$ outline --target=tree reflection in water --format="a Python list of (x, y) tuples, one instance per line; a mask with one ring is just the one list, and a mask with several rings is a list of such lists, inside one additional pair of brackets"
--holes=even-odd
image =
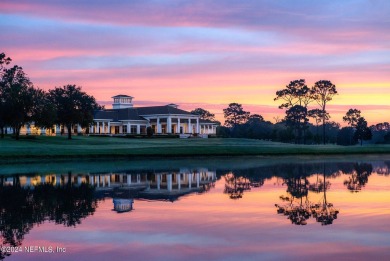
[(372, 164), (364, 163), (355, 163), (353, 167), (355, 169), (351, 172), (353, 173), (343, 172), (346, 174), (350, 175), (348, 179), (344, 181), (344, 184), (347, 188), (349, 190), (352, 192), (359, 192), (365, 186), (368, 181), (368, 177), (372, 174), (372, 170), (373, 170)]
[[(285, 179), (283, 184), (287, 184), (287, 193), (291, 196), (280, 196), (280, 199), (286, 203), (282, 205), (274, 204), (277, 208), (277, 213), (286, 215), (291, 222), (296, 225), (306, 225), (310, 215), (310, 206), (307, 195), (308, 195), (309, 182), (305, 176), (292, 176), (293, 174), (289, 173), (290, 175)], [(302, 199), (305, 198), (305, 200)]]
[[(311, 212), (316, 221), (321, 223), (321, 225), (328, 225), (332, 224), (334, 219), (337, 219), (337, 216), (339, 212), (338, 210), (334, 208), (333, 204), (327, 202), (326, 192), (330, 187), (330, 182), (326, 181), (326, 177), (325, 164), (324, 166), (323, 181), (319, 182), (317, 186), (318, 190), (314, 192), (323, 192), (323, 196), (319, 203), (312, 205), (311, 206)], [(318, 179), (318, 173), (317, 175), (317, 181)]]
[[(4, 185), (4, 178), (0, 178), (0, 234), (2, 242), (2, 247), (10, 246), (11, 247), (17, 247), (21, 246), (25, 235), (29, 233), (33, 226), (41, 224), (45, 221), (53, 222), (67, 226), (75, 226), (81, 223), (81, 220), (94, 213), (97, 206), (97, 201), (94, 197), (94, 188), (86, 184), (82, 184), (78, 186), (74, 186), (69, 182), (64, 186), (56, 186), (47, 183), (37, 185), (33, 188), (29, 187), (21, 187), (20, 184), (19, 176), (13, 176), (13, 185)], [(4, 259), (10, 253), (0, 253), (0, 259)]]
[(247, 178), (243, 177), (238, 177), (233, 174), (234, 173), (229, 173), (224, 176), (225, 182), (225, 186), (224, 193), (229, 194), (230, 199), (241, 199), (245, 190), (249, 190), (251, 189), (249, 180)]
[(225, 182), (225, 186), (224, 193), (228, 194), (231, 199), (238, 199), (242, 198), (245, 191), (249, 191), (253, 188), (261, 187), (264, 183), (264, 179), (259, 173), (258, 169), (248, 169), (244, 170), (235, 170), (223, 175)]
[[(337, 219), (337, 214), (340, 212), (334, 208), (332, 203), (327, 203), (326, 192), (330, 186), (330, 182), (326, 180), (325, 163), (323, 166), (323, 179), (320, 179), (319, 174), (317, 174), (317, 178), (315, 183), (310, 184), (306, 177), (301, 175), (285, 177), (285, 183), (287, 186), (287, 193), (291, 196), (281, 196), (280, 199), (287, 203), (279, 205), (280, 204), (274, 204), (277, 208), (277, 213), (285, 215), (291, 220), (292, 224), (299, 225), (306, 225), (308, 220), (311, 216), (316, 219), (316, 221), (324, 225), (332, 224), (334, 219)], [(323, 192), (323, 198), (317, 203), (313, 203), (308, 200), (308, 194), (309, 190), (315, 193), (319, 193)], [(302, 201), (304, 197), (306, 201)]]

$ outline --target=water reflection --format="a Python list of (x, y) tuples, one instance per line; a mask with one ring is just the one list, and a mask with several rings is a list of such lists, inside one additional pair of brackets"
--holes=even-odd
[[(243, 216), (242, 226), (247, 226), (245, 219), (268, 215), (268, 208), (258, 208), (256, 204), (245, 206), (251, 200), (260, 201), (270, 207), (268, 224), (275, 223), (297, 229), (303, 229), (295, 225), (330, 225), (334, 223), (339, 225), (346, 215), (349, 202), (345, 202), (342, 198), (335, 197), (332, 193), (341, 191), (353, 197), (363, 196), (370, 181), (379, 175), (389, 176), (389, 162), (324, 162), (261, 164), (257, 167), (245, 168), (220, 167), (215, 170), (204, 168), (177, 168), (153, 170), (130, 170), (110, 172), (60, 173), (0, 176), (0, 233), (3, 246), (21, 246), (26, 234), (31, 233), (33, 227), (48, 222), (69, 227), (85, 227), (85, 218), (96, 214), (101, 204), (109, 204), (109, 215), (115, 230), (115, 222), (131, 222), (143, 220), (146, 211), (145, 204), (154, 206), (148, 211), (165, 211), (164, 215), (169, 216), (169, 208), (182, 208), (181, 214), (188, 215), (183, 223), (194, 222), (208, 222), (210, 210), (206, 215), (200, 215), (196, 221), (191, 220), (191, 215), (214, 201), (225, 206), (220, 208), (210, 216), (223, 225), (223, 219), (218, 218), (221, 211), (235, 218), (239, 215)], [(174, 224), (164, 223), (168, 227), (176, 229), (182, 228), (178, 214)], [(256, 213), (249, 216), (244, 215), (249, 209)], [(4, 259), (9, 253), (0, 253), (0, 259)], [(192, 205), (180, 204), (191, 199)], [(231, 210), (232, 199), (237, 209)], [(153, 233), (159, 233), (158, 226)], [(154, 215), (157, 223), (161, 221)], [(213, 230), (211, 224), (207, 229)], [(153, 218), (147, 221), (153, 223)], [(278, 193), (271, 193), (272, 189)], [(353, 194), (348, 191), (359, 192)], [(244, 234), (239, 236), (246, 238)]]
[[(150, 171), (146, 172), (101, 173), (73, 174), (69, 172), (65, 174), (33, 175), (22, 176), (18, 175), (8, 176), (0, 176), (0, 233), (2, 240), (2, 247), (20, 247), (25, 236), (36, 225), (41, 224), (46, 221), (71, 227), (81, 224), (81, 221), (95, 212), (99, 201), (107, 197), (113, 198), (113, 209), (118, 213), (129, 212), (133, 210), (134, 198), (139, 199), (175, 201), (182, 196), (193, 192), (203, 193), (215, 186), (216, 176), (215, 172), (204, 169), (191, 170), (187, 169), (182, 169), (175, 171), (167, 171), (155, 173)], [(11, 255), (7, 252), (0, 252), (0, 260)]]
[(371, 175), (372, 171), (373, 168), (371, 164), (363, 163), (355, 163), (353, 166), (353, 170), (345, 170), (343, 171), (344, 173), (349, 175), (348, 179), (344, 181), (344, 185), (352, 192), (357, 192), (361, 191), (368, 181), (368, 177)]
[[(69, 182), (61, 186), (54, 186), (48, 183), (39, 183), (32, 186), (28, 183), (33, 178), (29, 177), (23, 177), (15, 176), (11, 178), (1, 177), (0, 184), (0, 233), (2, 240), (2, 247), (17, 247), (21, 246), (25, 235), (35, 226), (47, 221), (70, 227), (74, 227), (79, 224), (81, 224), (81, 220), (94, 213), (97, 206), (97, 201), (94, 196), (94, 188), (86, 184), (82, 184), (78, 187), (72, 186)], [(3, 259), (10, 253), (1, 253), (0, 258)]]
[[(312, 166), (311, 171), (316, 170), (320, 167), (322, 168), (322, 175), (319, 173), (314, 174), (316, 176), (315, 182), (310, 183), (307, 177), (313, 175), (313, 173), (305, 171), (307, 170), (300, 165), (294, 171), (294, 168), (290, 168), (289, 176), (285, 178), (285, 183), (287, 186), (287, 192), (289, 196), (282, 196), (279, 198), (283, 201), (288, 202), (287, 204), (274, 204), (277, 208), (277, 213), (280, 214), (286, 215), (293, 225), (306, 225), (309, 218), (312, 217), (322, 225), (330, 225), (337, 217), (339, 210), (335, 209), (332, 203), (327, 202), (326, 192), (330, 188), (331, 184), (330, 182), (326, 180), (326, 173), (331, 177), (335, 177), (339, 175), (338, 171), (333, 172), (333, 170), (329, 172), (325, 163), (320, 166)], [(312, 202), (309, 198), (309, 191), (317, 194), (322, 193), (323, 195), (317, 203)]]

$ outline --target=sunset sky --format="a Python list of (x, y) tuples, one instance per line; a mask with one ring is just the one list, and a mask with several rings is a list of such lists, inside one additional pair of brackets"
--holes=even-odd
[(390, 1), (386, 0), (300, 1), (238, 1), (228, 0), (206, 1), (164, 1), (160, 0), (108, 1), (53, 1), (49, 0), (21, 1), (1, 0), (0, 5), (0, 28), (1, 32), (0, 52), (4, 52), (13, 59), (13, 63), (22, 66), (35, 85), (46, 90), (67, 84), (77, 84), (107, 107), (111, 105), (111, 97), (117, 94), (127, 94), (135, 97), (134, 106), (155, 105), (177, 103), (181, 108), (190, 110), (200, 106), (217, 114), (218, 120), (223, 120), (222, 109), (232, 102), (242, 103), (245, 110), (263, 115), (265, 119), (273, 121), (276, 116), (283, 117), (283, 111), (278, 109), (279, 102), (274, 102), (275, 92), (293, 80), (305, 78), (309, 87), (319, 80), (331, 80), (337, 87), (339, 94), (328, 106), (333, 120), (342, 123), (342, 115), (350, 108), (360, 109), (370, 125), (390, 120)]

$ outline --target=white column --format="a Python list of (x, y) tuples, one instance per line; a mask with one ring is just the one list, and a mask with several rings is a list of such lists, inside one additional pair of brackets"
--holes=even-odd
[(94, 185), (94, 176), (89, 175), (89, 182), (93, 187)]
[(89, 134), (92, 134), (93, 132), (93, 127), (94, 129), (93, 123), (91, 126), (90, 124), (89, 130)]
[(30, 125), (26, 125), (26, 135), (30, 135), (31, 133), (31, 126)]
[(167, 134), (173, 133), (172, 132), (172, 120), (170, 116), (167, 118)]
[(140, 131), (140, 126), (141, 125), (137, 124), (137, 134), (138, 134), (142, 133)]
[(181, 188), (181, 174), (176, 174), (176, 177), (178, 188), (179, 191)]
[(176, 131), (176, 133), (180, 133), (180, 118), (178, 118), (177, 121), (178, 121)]
[(39, 135), (44, 136), (46, 135), (46, 129), (45, 128), (41, 128), (41, 134)]
[(140, 183), (141, 181), (140, 174), (137, 174), (137, 183)]
[(160, 119), (158, 116), (157, 121), (157, 133), (160, 134), (161, 132), (161, 128)]
[(160, 190), (160, 175), (156, 175), (157, 181), (157, 190)]
[(131, 185), (131, 174), (128, 174), (127, 177), (127, 185)]
[(192, 128), (191, 124), (191, 120), (189, 117), (188, 122), (188, 133), (192, 133), (192, 129), (191, 126)]
[(199, 122), (199, 118), (197, 118), (196, 121), (196, 133), (200, 133), (200, 127)]
[(188, 179), (188, 187), (191, 188), (192, 178), (192, 173), (188, 174), (187, 173)]
[(111, 129), (110, 122), (108, 122), (108, 127), (107, 134), (110, 134), (111, 133)]
[(98, 188), (99, 186), (100, 188), (100, 175), (96, 175), (98, 176), (95, 176), (95, 180)]
[(107, 183), (107, 187), (111, 187), (110, 186), (111, 175), (108, 175)]
[(123, 132), (123, 125), (121, 126), (119, 126), (119, 134), (122, 134)]
[(102, 122), (102, 129), (101, 133), (104, 134), (105, 134), (105, 122)]
[(78, 175), (77, 180), (78, 185), (81, 185), (82, 183), (82, 178), (83, 177), (79, 176)]
[(45, 176), (42, 175), (40, 178), (41, 178), (41, 184), (45, 184)]
[(200, 180), (200, 175), (201, 174), (197, 173), (196, 174), (197, 188), (199, 188)]
[(168, 191), (172, 191), (172, 174), (167, 174), (167, 187)]

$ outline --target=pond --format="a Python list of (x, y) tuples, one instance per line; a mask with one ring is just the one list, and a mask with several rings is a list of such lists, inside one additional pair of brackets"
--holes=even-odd
[(390, 260), (390, 156), (359, 156), (338, 158), (262, 157), (191, 159), (163, 159), (107, 161), (49, 162), (38, 164), (24, 164), (4, 165), (0, 171), (0, 220), (1, 248), (0, 259), (11, 260), (311, 260)]

